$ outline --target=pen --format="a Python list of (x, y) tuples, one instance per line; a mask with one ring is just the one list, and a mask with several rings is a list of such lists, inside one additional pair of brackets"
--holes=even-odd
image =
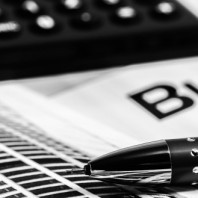
[(198, 138), (191, 138), (173, 139), (165, 140), (161, 140), (138, 145), (118, 150), (94, 159), (90, 161), (85, 165), (83, 170), (84, 174), (88, 175), (94, 178), (108, 182), (120, 184), (127, 184), (125, 185), (135, 184), (139, 185), (144, 184), (150, 184), (154, 185), (159, 184), (166, 184), (179, 185), (183, 184), (192, 185), (198, 184)]

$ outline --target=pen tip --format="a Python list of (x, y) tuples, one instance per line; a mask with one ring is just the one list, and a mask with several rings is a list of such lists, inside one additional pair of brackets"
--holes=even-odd
[(87, 175), (91, 175), (91, 166), (88, 164), (84, 166), (84, 173)]
[(85, 168), (77, 168), (67, 169), (66, 172), (68, 174), (80, 174), (91, 175), (91, 166), (88, 164), (83, 167)]
[(78, 168), (71, 168), (73, 169), (68, 169), (67, 168), (66, 173), (71, 174), (85, 174), (85, 173), (84, 169)]

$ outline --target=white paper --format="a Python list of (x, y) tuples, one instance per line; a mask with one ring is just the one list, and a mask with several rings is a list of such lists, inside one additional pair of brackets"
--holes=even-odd
[[(150, 141), (165, 138), (175, 138), (191, 136), (197, 136), (198, 132), (198, 123), (197, 125), (198, 109), (197, 104), (198, 98), (198, 94), (186, 87), (184, 83), (189, 83), (198, 89), (198, 82), (197, 78), (198, 74), (198, 58), (194, 58), (190, 59), (184, 59), (152, 63), (139, 65), (129, 66), (119, 70), (101, 79), (94, 82), (64, 93), (64, 92), (54, 97), (55, 101), (70, 107), (79, 112), (96, 120), (141, 142)], [(193, 101), (193, 105), (185, 109), (163, 119), (159, 119), (152, 113), (132, 99), (129, 96), (150, 88), (160, 85), (167, 85), (172, 87), (176, 90), (177, 95), (189, 97)], [(144, 95), (144, 99), (151, 102), (155, 102), (166, 97), (168, 91), (161, 89), (157, 90)], [(182, 101), (173, 98), (172, 101), (167, 99), (167, 103), (160, 103), (159, 106), (161, 111), (165, 113), (170, 111), (173, 108), (177, 108), (182, 105)]]
[[(83, 174), (73, 175), (65, 171), (74, 167), (83, 168), (85, 162), (95, 155), (102, 154), (120, 147), (115, 144), (111, 144), (99, 137), (87, 127), (88, 122), (70, 110), (65, 108), (60, 108), (59, 106), (47, 101), (47, 99), (40, 97), (24, 88), (17, 86), (8, 85), (0, 87), (0, 182), (0, 197), (29, 197), (33, 198), (38, 197), (99, 197), (119, 195), (122, 197), (128, 193), (112, 185), (107, 185), (99, 181), (87, 178)], [(85, 126), (78, 125), (78, 121), (84, 122)], [(61, 111), (66, 112), (65, 114), (57, 113)], [(95, 126), (99, 129), (101, 125)], [(105, 127), (101, 126), (102, 131)]]
[(99, 154), (102, 154), (122, 147), (121, 141), (127, 145), (130, 140), (132, 145), (138, 142), (136, 140), (123, 134), (101, 125), (78, 114), (65, 107), (55, 104), (40, 96), (20, 86), (14, 85), (0, 86), (0, 198), (18, 198), (22, 197), (35, 198), (41, 197), (50, 198), (75, 197), (82, 198), (102, 197), (135, 198), (183, 198), (188, 197), (193, 198), (197, 196), (197, 190), (195, 186), (187, 189), (180, 189), (158, 188), (153, 189), (144, 187), (120, 187), (98, 181), (90, 178), (82, 174), (72, 174), (66, 171), (74, 167), (78, 168), (82, 168), (89, 159)]
[(195, 0), (176, 0), (179, 2), (184, 6), (193, 14), (197, 17), (198, 17), (198, 2)]

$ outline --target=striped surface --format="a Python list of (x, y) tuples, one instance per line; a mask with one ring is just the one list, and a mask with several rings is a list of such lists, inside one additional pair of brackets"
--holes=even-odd
[(151, 198), (183, 198), (170, 189), (158, 188), (130, 188), (130, 194), (127, 188), (126, 191), (116, 186), (104, 183), (81, 174), (71, 174), (68, 170), (72, 168), (82, 168), (89, 159), (89, 156), (69, 146), (55, 140), (46, 135), (44, 131), (27, 121), (8, 108), (0, 104), (0, 184), (0, 198), (20, 198), (24, 197), (33, 198), (67, 198), (71, 197), (84, 198), (92, 198), (96, 197), (107, 198)]
[[(4, 178), (6, 180), (0, 187), (0, 197), (34, 197), (54, 198), (69, 197), (123, 197), (125, 198), (134, 196), (128, 194), (128, 192), (114, 186), (92, 179), (87, 176), (80, 174), (71, 174), (67, 169), (82, 167), (89, 159), (89, 157), (80, 152), (53, 139), (45, 135), (45, 133), (30, 123), (29, 123), (17, 115), (13, 121), (14, 113), (11, 117), (12, 112), (4, 107), (2, 107), (0, 113), (0, 163), (1, 161), (0, 170), (0, 178)], [(14, 188), (5, 183), (15, 184), (15, 188)], [(8, 119), (8, 114), (10, 115)]]

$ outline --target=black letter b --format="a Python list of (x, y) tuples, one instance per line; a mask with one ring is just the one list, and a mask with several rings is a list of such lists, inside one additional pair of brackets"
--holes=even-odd
[[(132, 95), (130, 95), (130, 97), (145, 108), (158, 118), (161, 119), (162, 119), (176, 113), (185, 109), (188, 108), (193, 105), (193, 100), (187, 97), (183, 96), (178, 96), (175, 88), (166, 85), (162, 85), (160, 86), (156, 86), (152, 88), (148, 89), (136, 94)], [(163, 90), (163, 91), (166, 95), (161, 97), (159, 100), (151, 101), (153, 100), (149, 101), (146, 97), (143, 97), (150, 92), (158, 92), (158, 90)], [(178, 100), (176, 101), (181, 103), (181, 105), (180, 106), (170, 110), (163, 112), (159, 107), (163, 105), (161, 104), (166, 104), (171, 103), (172, 100)]]

